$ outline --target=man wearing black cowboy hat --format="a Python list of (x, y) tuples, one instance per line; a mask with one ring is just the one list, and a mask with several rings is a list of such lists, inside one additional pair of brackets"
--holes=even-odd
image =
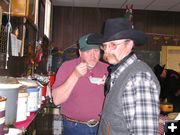
[(109, 76), (107, 77), (105, 87), (106, 97), (102, 114), (99, 128), (98, 135), (131, 135), (129, 134), (138, 135), (155, 135), (159, 134), (158, 130), (159, 110), (159, 96), (160, 88), (159, 83), (155, 75), (149, 66), (137, 58), (137, 57), (133, 52), (133, 47), (136, 46), (145, 44), (148, 38), (146, 34), (142, 32), (133, 29), (130, 23), (126, 19), (122, 18), (115, 18), (106, 20), (103, 33), (101, 34), (96, 33), (88, 37), (88, 44), (93, 43), (100, 44), (101, 49), (104, 51), (104, 58), (110, 65), (108, 68), (109, 72)]
[(155, 66), (154, 67), (154, 72), (156, 75), (160, 83), (161, 88), (160, 97), (161, 102), (168, 102), (173, 104), (173, 112), (180, 112), (180, 74), (176, 71), (172, 69), (167, 69), (166, 70), (165, 65), (161, 66), (158, 64)]

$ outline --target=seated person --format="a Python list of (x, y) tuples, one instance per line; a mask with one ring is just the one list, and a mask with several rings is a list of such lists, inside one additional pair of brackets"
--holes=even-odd
[(171, 69), (167, 69), (166, 70), (165, 65), (161, 66), (159, 64), (154, 67), (154, 71), (159, 81), (161, 86), (160, 99), (163, 102), (166, 98), (168, 101), (168, 102), (172, 103), (174, 108), (174, 112), (180, 112), (180, 74), (177, 72)]

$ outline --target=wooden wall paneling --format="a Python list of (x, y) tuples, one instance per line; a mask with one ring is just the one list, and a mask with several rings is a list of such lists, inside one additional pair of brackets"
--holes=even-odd
[[(53, 42), (60, 48), (66, 48), (71, 45), (75, 43), (79, 38), (81, 36), (84, 34), (91, 32), (100, 32), (103, 25), (104, 20), (108, 18), (121, 17), (123, 17), (125, 13), (125, 9), (118, 9), (98, 8), (94, 8), (72, 7), (60, 7), (56, 6), (58, 7), (54, 7), (53, 34)], [(133, 15), (134, 19), (133, 17), (134, 24), (136, 29), (141, 30), (148, 33), (171, 34), (175, 35), (180, 33), (179, 31), (180, 27), (180, 13), (168, 12), (148, 11), (134, 10)], [(153, 40), (154, 36), (155, 35), (151, 35), (151, 40), (149, 41), (147, 46), (138, 47), (140, 48), (138, 49), (151, 50), (160, 50), (161, 46), (164, 45), (164, 41), (162, 39), (158, 41)]]
[(155, 37), (155, 33), (162, 33), (160, 32), (161, 28), (159, 27), (162, 27), (161, 22), (163, 21), (159, 21), (160, 17), (158, 16), (162, 15), (158, 13), (160, 12), (152, 11), (146, 11), (146, 16), (147, 14), (146, 20), (147, 18), (146, 23), (147, 23), (146, 28), (146, 32), (149, 33), (154, 33), (154, 35), (151, 35), (151, 39), (149, 40), (151, 40), (149, 44), (149, 48), (147, 49), (152, 50), (156, 50), (160, 51), (161, 47), (164, 43), (162, 41), (163, 36), (162, 38), (162, 36), (158, 36), (159, 39), (157, 40), (155, 40), (156, 36)]
[(174, 23), (174, 33), (172, 34), (179, 35), (180, 35), (180, 13), (178, 12), (174, 12), (173, 17), (174, 15), (174, 21), (173, 19)]
[[(84, 16), (87, 12), (88, 10), (85, 9), (84, 11), (82, 8), (75, 8), (74, 6), (73, 11), (73, 21), (72, 19), (73, 25), (73, 29), (72, 34), (73, 32), (72, 37), (73, 40), (72, 45), (75, 45), (73, 46), (77, 47), (77, 43), (79, 38), (83, 35), (86, 34), (87, 30), (85, 29), (89, 28), (84, 26), (87, 25), (88, 15), (85, 19)], [(89, 10), (90, 12), (92, 11), (90, 10)]]
[(175, 43), (175, 45), (180, 45), (180, 17), (179, 13), (175, 12), (174, 15), (174, 33), (172, 34), (177, 35), (179, 35), (179, 37), (174, 37), (173, 40)]
[(74, 22), (73, 29), (74, 29), (73, 33), (72, 37), (73, 35), (73, 41), (72, 45), (76, 46), (75, 47), (77, 46), (77, 42), (80, 36), (84, 35), (85, 33), (86, 35), (86, 30), (84, 26), (86, 25), (83, 21), (85, 20), (83, 19), (87, 20), (87, 18), (83, 18), (84, 14), (86, 14), (86, 10), (81, 9), (83, 8), (76, 9), (78, 8), (74, 8), (73, 21)]
[[(111, 11), (111, 17), (115, 18), (116, 17), (124, 17), (125, 15), (126, 10), (124, 9), (107, 9)], [(109, 17), (110, 17), (110, 16), (109, 15)]]
[(95, 8), (89, 8), (85, 10), (85, 13), (83, 17), (81, 18), (83, 18), (83, 22), (81, 22), (85, 25), (83, 26), (85, 31), (83, 32), (86, 33), (89, 31), (90, 32), (94, 32), (97, 28), (98, 30), (99, 24), (98, 20), (99, 22), (98, 16), (96, 16), (97, 13)]
[[(158, 16), (156, 13), (157, 12), (146, 11), (144, 12), (146, 16), (146, 18), (142, 21), (146, 23), (146, 26), (145, 31), (148, 33), (158, 33), (156, 30), (157, 28), (156, 27)], [(154, 35), (149, 35), (149, 39), (148, 48), (147, 50), (156, 50), (160, 51), (161, 45), (161, 41), (160, 43), (158, 39), (157, 41), (155, 40), (154, 39)], [(155, 29), (155, 32), (154, 30)]]
[(175, 34), (173, 30), (174, 30), (174, 15), (172, 11), (172, 13), (170, 12), (154, 11), (149, 11), (148, 17), (148, 21), (150, 28), (149, 26), (148, 32), (156, 33), (169, 34), (173, 34), (173, 33)]
[(150, 33), (154, 33), (158, 32), (157, 30), (158, 28), (158, 24), (159, 26), (158, 21), (159, 15), (156, 14), (156, 12), (152, 12), (151, 14), (150, 11), (147, 18), (148, 20), (147, 19), (148, 25), (148, 32)]
[(139, 30), (146, 32), (147, 30), (147, 11), (141, 12), (143, 11), (137, 10), (139, 11), (134, 11), (133, 14), (133, 18), (134, 26), (135, 30), (137, 28)]
[[(87, 33), (96, 32), (100, 32), (103, 24), (104, 20), (113, 16), (114, 17), (119, 17), (123, 15), (123, 12), (115, 12), (111, 9), (88, 8), (84, 8), (66, 7), (54, 7), (54, 16), (53, 14), (54, 19), (53, 23), (53, 42), (60, 48), (65, 48), (72, 45), (76, 43), (81, 36)], [(56, 38), (54, 38), (54, 37), (58, 37)]]
[[(133, 22), (134, 28), (140, 31), (146, 32), (147, 30), (146, 31), (147, 27), (147, 24), (146, 19), (147, 21), (147, 16), (146, 12), (143, 12), (139, 10), (135, 11), (133, 11)], [(147, 43), (146, 45), (142, 46), (137, 46), (136, 49), (141, 50), (149, 50), (149, 47)]]
[(60, 10), (56, 7), (54, 7), (53, 10), (53, 15), (52, 19), (53, 17), (52, 26), (52, 41), (54, 45), (54, 46), (58, 47), (58, 42), (61, 42), (56, 39), (62, 38), (60, 36), (60, 34), (61, 30), (60, 30), (62, 27), (62, 23), (61, 19), (62, 15), (62, 11), (61, 13)]
[(163, 12), (165, 13), (159, 12), (157, 13), (158, 17), (157, 15), (158, 18), (155, 20), (158, 20), (157, 24), (154, 25), (157, 25), (156, 30), (155, 32), (159, 32), (160, 30), (161, 33), (168, 34), (173, 34), (173, 26), (174, 28), (173, 21), (173, 15), (171, 14), (168, 13), (170, 12)]
[(63, 19), (62, 18), (63, 25), (61, 29), (63, 33), (61, 33), (62, 44), (63, 48), (65, 48), (72, 45), (73, 43), (73, 29), (74, 31), (73, 26), (73, 21), (74, 23), (73, 19), (74, 13), (73, 14), (74, 10), (73, 8), (67, 9), (67, 8), (63, 10), (62, 9), (62, 13), (65, 13), (62, 15)]

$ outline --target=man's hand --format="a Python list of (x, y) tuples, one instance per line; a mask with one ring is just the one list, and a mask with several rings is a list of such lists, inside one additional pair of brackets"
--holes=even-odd
[(83, 62), (81, 63), (80, 64), (76, 66), (74, 71), (78, 78), (85, 75), (87, 73), (88, 69), (87, 64)]

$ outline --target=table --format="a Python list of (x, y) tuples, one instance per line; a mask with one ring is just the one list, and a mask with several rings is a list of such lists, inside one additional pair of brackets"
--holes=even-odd
[(30, 116), (28, 116), (26, 120), (21, 122), (16, 122), (14, 125), (15, 128), (23, 129), (27, 129), (28, 127), (32, 122), (35, 118), (37, 114), (37, 112), (32, 112), (31, 111)]
[(36, 135), (36, 127), (37, 129), (36, 124), (36, 120), (37, 114), (40, 112), (38, 111), (36, 112), (32, 112), (31, 111), (30, 116), (28, 116), (26, 120), (21, 122), (16, 122), (14, 125), (14, 127), (22, 130), (25, 134), (26, 135), (31, 135), (29, 134), (34, 135)]
[(164, 124), (166, 120), (170, 120), (168, 116), (169, 115), (164, 115), (160, 114), (159, 121), (159, 133), (160, 135), (164, 135)]

